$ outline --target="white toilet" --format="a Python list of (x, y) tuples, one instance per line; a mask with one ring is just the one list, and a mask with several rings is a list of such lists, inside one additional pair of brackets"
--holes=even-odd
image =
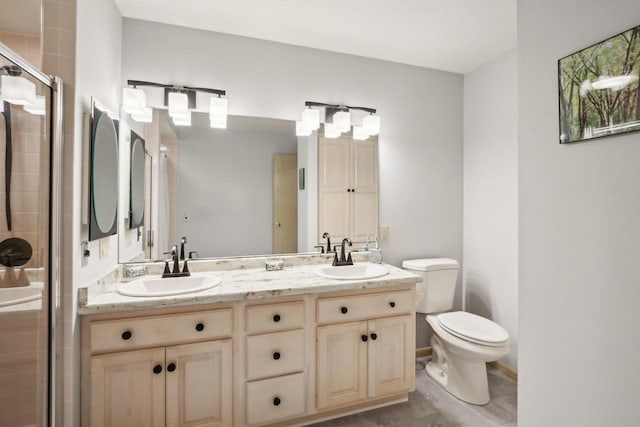
[(490, 399), (487, 378), (486, 363), (497, 360), (509, 353), (510, 349), (508, 332), (499, 325), (486, 318), (462, 311), (447, 312), (452, 309), (459, 265), (456, 260), (444, 258), (405, 260), (402, 265), (404, 269), (409, 270), (422, 277), (422, 282), (417, 284), (417, 312), (426, 314), (426, 321), (433, 327), (434, 334), (431, 338), (432, 358), (426, 365), (427, 374), (454, 396), (468, 403), (479, 405), (487, 404)]

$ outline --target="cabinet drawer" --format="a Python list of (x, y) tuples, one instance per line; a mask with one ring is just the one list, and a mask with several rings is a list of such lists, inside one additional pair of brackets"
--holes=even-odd
[(246, 332), (251, 333), (268, 332), (291, 329), (302, 328), (304, 325), (304, 302), (293, 302), (291, 303), (269, 304), (264, 305), (252, 306), (246, 308)]
[(252, 380), (296, 372), (304, 369), (305, 346), (304, 345), (304, 329), (291, 331), (251, 336), (246, 338), (246, 365), (247, 379)]
[(246, 384), (246, 412), (248, 424), (265, 424), (272, 421), (302, 415), (306, 412), (305, 405), (305, 388), (304, 373), (299, 373), (265, 380), (250, 382)]
[(133, 349), (142, 347), (163, 346), (191, 341), (219, 338), (231, 336), (232, 330), (232, 308), (218, 310), (163, 316), (159, 316), (91, 322), (90, 327), (90, 349), (91, 353)]
[(414, 290), (405, 290), (407, 291), (387, 292), (353, 296), (318, 299), (317, 304), (317, 313), (318, 323), (330, 323), (345, 322), (380, 317), (384, 317), (409, 313), (415, 310), (416, 304)]

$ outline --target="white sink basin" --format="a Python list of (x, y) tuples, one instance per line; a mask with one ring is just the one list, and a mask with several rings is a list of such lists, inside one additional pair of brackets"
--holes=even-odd
[(384, 266), (376, 264), (368, 264), (357, 264), (349, 266), (322, 266), (314, 271), (315, 275), (324, 278), (340, 280), (362, 280), (376, 278), (384, 276), (388, 274), (388, 268)]
[(193, 275), (189, 277), (159, 278), (145, 278), (122, 284), (118, 289), (118, 293), (126, 296), (141, 297), (154, 297), (169, 296), (199, 292), (205, 290), (209, 289), (220, 284), (220, 278), (210, 275)]
[(5, 307), (35, 301), (42, 298), (43, 289), (43, 285), (39, 283), (26, 286), (25, 287), (5, 288), (0, 289), (0, 307)]

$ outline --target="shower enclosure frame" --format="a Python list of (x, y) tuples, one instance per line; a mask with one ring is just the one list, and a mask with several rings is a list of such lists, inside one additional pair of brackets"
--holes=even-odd
[(50, 188), (49, 211), (49, 263), (48, 310), (49, 314), (48, 331), (48, 407), (45, 416), (45, 425), (54, 426), (61, 420), (62, 410), (62, 363), (63, 323), (61, 299), (60, 227), (62, 215), (61, 192), (62, 179), (61, 172), (63, 133), (63, 81), (59, 77), (47, 75), (29, 63), (12, 50), (0, 42), (0, 55), (12, 62), (34, 78), (51, 89), (50, 106), (50, 153), (49, 184)]

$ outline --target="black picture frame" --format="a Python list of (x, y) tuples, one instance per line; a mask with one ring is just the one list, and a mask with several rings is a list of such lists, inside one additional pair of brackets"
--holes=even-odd
[(559, 128), (559, 140), (561, 144), (577, 142), (640, 131), (640, 24), (558, 60)]

